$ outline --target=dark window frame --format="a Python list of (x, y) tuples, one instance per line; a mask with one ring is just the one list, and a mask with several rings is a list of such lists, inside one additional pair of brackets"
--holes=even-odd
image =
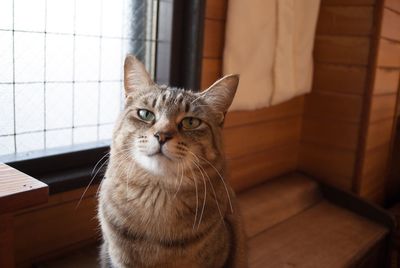
[[(109, 146), (105, 146), (100, 144), (94, 144), (94, 148), (75, 148), (71, 151), (65, 151), (65, 149), (54, 149), (50, 155), (45, 153), (33, 158), (12, 160), (5, 163), (49, 185), (50, 194), (54, 194), (79, 188), (85, 187), (90, 183), (95, 184), (100, 182), (104, 174), (107, 159), (107, 155), (110, 149)], [(158, 56), (156, 65), (161, 64), (164, 66), (170, 64), (169, 83), (173, 86), (198, 90), (200, 86), (201, 66), (204, 22), (205, 0), (159, 0), (162, 1), (172, 3), (173, 5), (172, 29), (171, 50), (170, 62), (158, 62)], [(156, 71), (155, 77), (158, 78)]]

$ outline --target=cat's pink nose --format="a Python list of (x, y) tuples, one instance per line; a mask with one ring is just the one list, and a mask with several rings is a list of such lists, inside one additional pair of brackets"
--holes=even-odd
[(173, 138), (173, 133), (171, 132), (157, 132), (153, 135), (158, 139), (159, 144), (162, 145), (164, 144), (169, 140)]

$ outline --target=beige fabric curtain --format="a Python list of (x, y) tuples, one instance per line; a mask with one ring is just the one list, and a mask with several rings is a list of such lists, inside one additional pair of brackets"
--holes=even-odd
[(283, 102), (297, 96), (311, 91), (313, 67), (312, 53), (320, 0), (229, 0), (225, 42), (223, 70), (224, 74), (240, 73), (240, 84), (234, 101), (230, 110), (250, 110), (265, 107)]

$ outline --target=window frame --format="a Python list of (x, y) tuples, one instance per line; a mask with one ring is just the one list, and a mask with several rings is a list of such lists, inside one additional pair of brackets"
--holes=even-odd
[[(35, 153), (35, 158), (9, 160), (5, 163), (49, 185), (49, 193), (53, 194), (80, 188), (88, 186), (89, 183), (94, 184), (98, 184), (103, 177), (110, 147), (102, 142), (98, 142), (89, 144), (90, 148), (86, 145), (80, 146), (74, 146), (72, 150), (67, 150), (63, 148), (51, 150), (51, 154), (45, 151)], [(161, 63), (164, 67), (169, 65), (169, 84), (172, 86), (198, 90), (200, 86), (203, 39), (205, 4), (205, 0), (159, 0), (165, 2), (172, 3), (173, 7), (173, 13), (171, 27), (172, 36), (171, 41), (170, 62), (162, 62), (157, 51), (156, 66)], [(155, 70), (155, 79), (159, 78)]]

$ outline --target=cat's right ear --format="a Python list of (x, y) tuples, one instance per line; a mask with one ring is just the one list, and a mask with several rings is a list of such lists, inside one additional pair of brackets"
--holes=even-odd
[(154, 83), (142, 62), (139, 61), (135, 56), (128, 54), (125, 59), (124, 68), (124, 79), (125, 95), (127, 96), (136, 90), (146, 88), (153, 85)]

